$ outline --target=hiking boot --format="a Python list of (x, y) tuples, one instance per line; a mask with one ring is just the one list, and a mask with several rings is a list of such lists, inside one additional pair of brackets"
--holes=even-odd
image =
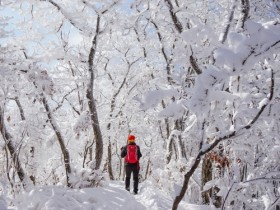
[(136, 195), (138, 194), (137, 191), (134, 191), (133, 194)]
[(125, 188), (126, 190), (130, 192), (130, 188)]

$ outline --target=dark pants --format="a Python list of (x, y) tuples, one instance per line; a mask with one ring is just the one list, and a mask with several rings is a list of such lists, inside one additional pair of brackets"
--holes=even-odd
[(130, 185), (131, 173), (133, 173), (134, 187), (134, 192), (137, 193), (138, 191), (138, 187), (139, 177), (138, 179), (139, 171), (139, 166), (136, 162), (136, 164), (126, 164), (126, 169), (125, 167), (126, 171), (125, 188), (128, 189), (130, 189)]

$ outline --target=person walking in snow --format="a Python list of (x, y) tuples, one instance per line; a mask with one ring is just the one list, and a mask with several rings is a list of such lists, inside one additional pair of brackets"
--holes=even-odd
[(135, 136), (133, 135), (129, 135), (128, 138), (128, 143), (127, 145), (122, 147), (121, 150), (121, 157), (124, 158), (126, 175), (125, 182), (125, 189), (128, 191), (130, 191), (130, 183), (131, 175), (133, 172), (133, 176), (134, 186), (133, 184), (134, 190), (134, 194), (136, 194), (138, 193), (139, 173), (140, 168), (139, 161), (142, 156), (140, 149), (140, 148), (135, 142)]

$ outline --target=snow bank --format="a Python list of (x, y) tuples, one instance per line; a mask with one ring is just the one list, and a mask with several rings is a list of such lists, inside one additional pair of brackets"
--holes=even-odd
[[(16, 210), (170, 210), (172, 206), (173, 200), (164, 192), (155, 188), (151, 182), (140, 183), (139, 195), (134, 195), (124, 190), (124, 182), (113, 181), (103, 187), (95, 188), (73, 189), (56, 186), (47, 186), (34, 188), (33, 190), (28, 193), (24, 193), (13, 201), (14, 205), (9, 207), (9, 210), (13, 209)], [(208, 206), (202, 206), (181, 202), (178, 210), (210, 210), (215, 208)], [(0, 202), (0, 210), (6, 210), (5, 206), (2, 207)]]

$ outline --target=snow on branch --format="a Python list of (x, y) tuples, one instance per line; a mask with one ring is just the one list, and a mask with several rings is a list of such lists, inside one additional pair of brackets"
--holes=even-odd
[[(218, 138), (206, 148), (204, 146), (204, 149), (200, 151), (197, 157), (198, 158), (200, 159), (203, 155), (207, 153), (216, 147), (221, 141), (226, 140), (237, 135), (245, 129), (250, 129), (254, 123), (258, 120), (261, 115), (266, 107), (267, 107), (268, 103), (264, 103), (256, 115), (246, 126), (242, 127), (237, 131), (235, 131), (235, 130), (219, 138)], [(274, 73), (272, 69), (271, 72), (271, 81), (270, 92), (268, 100), (271, 101), (273, 97), (274, 93)]]
[[(250, 183), (260, 181), (270, 181), (268, 180), (276, 181), (276, 180), (280, 181), (280, 178), (274, 177), (272, 176), (279, 175), (280, 175), (280, 172), (278, 171), (276, 172), (270, 172), (260, 177), (259, 177), (245, 181), (241, 182), (236, 182), (236, 181), (232, 183), (226, 195), (222, 205), (221, 210), (224, 210), (225, 208), (225, 204), (230, 193), (235, 185), (243, 185), (247, 183)], [(278, 197), (276, 201), (279, 199)], [(273, 207), (273, 204), (272, 205)]]
[(91, 31), (88, 27), (88, 26), (83, 25), (74, 19), (76, 15), (78, 18), (77, 14), (67, 12), (64, 8), (57, 3), (52, 0), (40, 0), (43, 2), (48, 2), (52, 5), (59, 11), (60, 11), (63, 16), (67, 19), (72, 26), (81, 32), (86, 34), (91, 35), (92, 32)]
[(244, 33), (232, 32), (229, 34), (228, 43), (228, 47), (220, 48), (214, 51), (215, 64), (219, 66), (223, 66), (229, 69), (233, 69), (236, 71), (240, 72), (247, 66), (252, 66), (267, 55), (268, 52), (270, 56), (280, 48), (279, 42), (280, 43), (279, 35), (280, 31), (280, 23), (273, 21), (262, 24), (252, 21), (246, 21), (245, 25), (245, 29)]
[(144, 99), (144, 101), (142, 101), (139, 99), (140, 104), (140, 108), (143, 110), (147, 110), (150, 108), (155, 107), (166, 97), (176, 97), (179, 95), (177, 91), (174, 89), (156, 89), (158, 90), (149, 91), (146, 95)]
[[(246, 126), (242, 127), (238, 130), (231, 131), (231, 132), (223, 136), (218, 138), (212, 143), (208, 145), (201, 147), (201, 149), (195, 159), (195, 160), (190, 169), (184, 176), (183, 186), (182, 186), (181, 190), (177, 196), (175, 198), (173, 203), (172, 210), (176, 210), (177, 209), (180, 202), (183, 198), (188, 188), (189, 181), (192, 175), (193, 175), (200, 163), (202, 156), (206, 154), (212, 150), (221, 142), (229, 139), (236, 136), (237, 135), (245, 129), (250, 129), (253, 124), (257, 121), (264, 110), (268, 105), (270, 103), (264, 103), (257, 114), (256, 115), (253, 119), (253, 120), (249, 122)], [(271, 101), (273, 97), (274, 91), (274, 73), (272, 69), (271, 70), (271, 83), (270, 92), (268, 100)]]

